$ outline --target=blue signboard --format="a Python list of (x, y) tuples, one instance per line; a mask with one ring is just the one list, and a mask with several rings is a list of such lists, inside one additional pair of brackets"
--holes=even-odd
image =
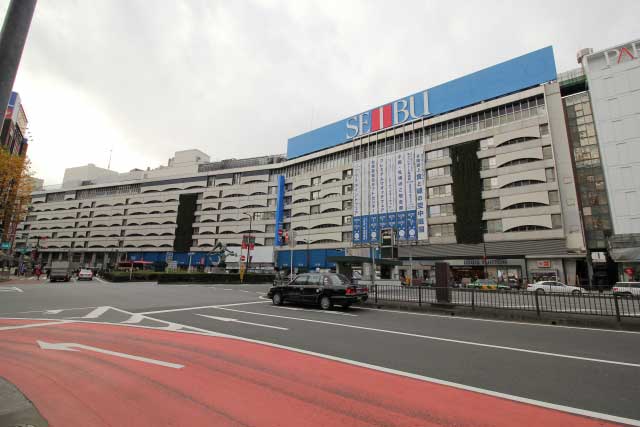
[(284, 212), (284, 204), (285, 182), (285, 175), (279, 175), (278, 178), (277, 197), (275, 219), (276, 228), (275, 232), (274, 241), (276, 246), (282, 245), (282, 237), (278, 231), (282, 228), (282, 224)]
[(353, 138), (423, 117), (441, 114), (551, 81), (557, 78), (555, 63), (552, 47), (549, 46), (417, 93), (408, 96), (323, 127), (289, 139), (287, 146), (287, 158), (293, 158), (348, 142)]

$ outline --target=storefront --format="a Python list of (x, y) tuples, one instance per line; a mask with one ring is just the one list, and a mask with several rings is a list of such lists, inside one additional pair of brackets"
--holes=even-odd
[[(489, 258), (485, 264), (483, 259), (456, 259), (440, 260), (450, 265), (454, 283), (465, 285), (479, 279), (487, 278), (495, 280), (500, 283), (515, 283), (522, 284), (525, 276), (525, 260), (516, 258)], [(412, 270), (413, 283), (420, 284), (420, 283), (431, 284), (435, 283), (435, 260), (422, 260), (410, 262), (405, 260), (400, 268), (400, 272), (401, 276), (405, 277), (409, 274), (409, 270)]]

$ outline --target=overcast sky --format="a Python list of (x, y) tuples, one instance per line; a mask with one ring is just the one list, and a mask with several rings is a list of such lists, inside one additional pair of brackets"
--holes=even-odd
[[(135, 168), (157, 167), (179, 150), (197, 147), (216, 159), (285, 153), (288, 138), (384, 103), (548, 45), (553, 45), (559, 72), (577, 67), (575, 56), (577, 49), (590, 46), (597, 50), (639, 37), (640, 1), (536, 1), (532, 2), (486, 1), (293, 1), (289, 2), (192, 0), (39, 0), (14, 89), (20, 92), (33, 136), (29, 151), (37, 176), (45, 179), (47, 185), (61, 182), (64, 168), (92, 163), (105, 168), (113, 147), (111, 168), (122, 172)], [(3, 16), (10, 1), (0, 0)]]

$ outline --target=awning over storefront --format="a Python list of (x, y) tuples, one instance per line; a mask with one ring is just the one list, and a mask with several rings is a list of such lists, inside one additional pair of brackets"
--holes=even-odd
[(610, 255), (612, 259), (616, 262), (640, 262), (640, 247), (634, 247), (630, 248), (615, 248), (610, 250)]
[[(490, 242), (474, 244), (442, 244), (399, 246), (399, 258), (406, 259), (411, 256), (415, 259), (440, 259), (463, 258), (473, 257), (480, 258), (484, 256), (485, 248), (487, 257), (521, 257), (533, 254), (544, 254), (543, 257), (557, 256), (563, 258), (576, 257), (576, 254), (568, 251), (564, 239), (548, 239), (544, 240), (531, 240), (496, 242)], [(581, 258), (586, 255), (580, 255), (577, 257)]]

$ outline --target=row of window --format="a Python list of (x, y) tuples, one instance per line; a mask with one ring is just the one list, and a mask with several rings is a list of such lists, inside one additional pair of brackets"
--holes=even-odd
[[(496, 219), (494, 220), (489, 220), (483, 221), (483, 225), (484, 233), (514, 232), (523, 231), (547, 230), (550, 228), (546, 227), (537, 225), (524, 225), (516, 227), (511, 228), (507, 230), (503, 230), (502, 219)], [(562, 228), (562, 218), (560, 214), (551, 214), (551, 229), (557, 229)]]

